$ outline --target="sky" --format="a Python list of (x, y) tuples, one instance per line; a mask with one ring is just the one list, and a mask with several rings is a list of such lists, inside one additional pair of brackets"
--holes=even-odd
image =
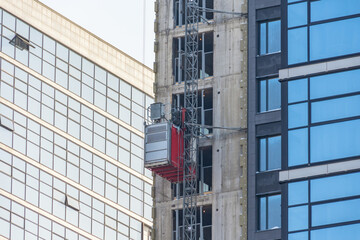
[(155, 16), (154, 9), (154, 1), (152, 0), (64, 0), (39, 0), (43, 3), (56, 11), (119, 49), (139, 61), (152, 68), (155, 56), (153, 50), (153, 44), (155, 36), (153, 29)]

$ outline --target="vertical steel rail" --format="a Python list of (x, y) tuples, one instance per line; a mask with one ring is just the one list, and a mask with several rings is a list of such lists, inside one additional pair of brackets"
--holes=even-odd
[(198, 0), (185, 0), (185, 61), (184, 106), (186, 110), (185, 120), (186, 124), (186, 127), (184, 139), (184, 168), (183, 191), (184, 195), (183, 202), (183, 227), (184, 225), (183, 236), (183, 240), (196, 240), (196, 212), (197, 168), (198, 142), (198, 133), (199, 129), (197, 125), (198, 87), (198, 29), (199, 15)]

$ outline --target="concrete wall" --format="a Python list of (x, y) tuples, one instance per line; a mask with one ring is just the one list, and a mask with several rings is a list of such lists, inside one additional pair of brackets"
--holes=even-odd
[[(208, 23), (200, 23), (199, 32), (213, 31), (214, 37), (214, 57), (213, 68), (214, 76), (203, 80), (199, 80), (199, 89), (213, 87), (213, 125), (215, 126), (247, 128), (247, 19), (234, 15), (215, 13), (214, 20)], [(247, 230), (246, 226), (247, 216), (247, 179), (246, 175), (247, 169), (247, 136), (246, 131), (223, 130), (215, 129), (209, 139), (201, 139), (200, 145), (212, 145), (213, 161), (213, 192), (197, 197), (198, 205), (207, 205), (212, 204), (212, 239), (247, 239)], [(168, 104), (170, 110), (171, 97), (173, 94), (183, 92), (183, 84), (174, 84), (173, 69), (172, 71), (173, 38), (184, 36), (184, 27), (174, 27), (173, 12), (173, 1), (159, 0), (155, 3), (158, 7), (156, 26), (157, 30), (156, 41), (158, 45), (156, 53), (156, 75), (155, 79), (156, 100)], [(171, 192), (170, 185), (168, 181), (156, 176), (155, 181), (155, 225), (155, 239), (172, 239), (172, 210), (182, 208), (182, 199), (174, 200)], [(223, 0), (214, 0), (214, 9), (224, 11), (247, 12), (247, 1)]]

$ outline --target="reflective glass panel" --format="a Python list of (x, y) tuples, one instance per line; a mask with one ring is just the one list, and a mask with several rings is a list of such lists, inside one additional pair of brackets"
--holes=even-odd
[(308, 162), (308, 128), (301, 128), (303, 129), (292, 130), (288, 132), (288, 165), (289, 167), (298, 165), (307, 164)]
[(360, 110), (359, 106), (360, 100), (360, 95), (355, 95), (357, 96), (353, 96), (335, 99), (317, 102), (313, 102), (311, 105), (311, 119), (313, 123), (338, 119), (357, 116), (360, 115)]
[(294, 64), (304, 62), (306, 62), (308, 57), (307, 55), (308, 47), (307, 41), (308, 43), (307, 36), (307, 27), (301, 27), (303, 28), (298, 28), (290, 30), (288, 30), (288, 64)]
[[(360, 1), (356, 0), (324, 0), (320, 1), (310, 1), (311, 11), (311, 22), (325, 20), (333, 18), (341, 17), (360, 13)], [(326, 9), (326, 11), (323, 10)]]
[(351, 157), (355, 156), (360, 155), (360, 150), (359, 146), (360, 140), (360, 120), (354, 120), (352, 121), (348, 121), (313, 127), (311, 128), (310, 133), (310, 163), (318, 162), (342, 158)]
[(268, 111), (267, 110), (267, 93), (266, 88), (267, 82), (265, 81), (260, 81), (259, 84), (259, 108), (260, 112)]
[(272, 137), (268, 138), (268, 170), (281, 168), (281, 136), (275, 136), (277, 137)]
[(350, 174), (340, 175), (338, 176), (315, 179), (310, 181), (311, 187), (310, 185), (311, 192), (310, 194), (311, 198), (311, 202), (321, 201), (347, 197), (353, 196), (360, 195), (360, 184), (353, 184), (360, 182), (360, 173), (352, 173)]
[(304, 101), (308, 99), (308, 81), (305, 77), (304, 79), (300, 79), (288, 82), (288, 103), (292, 103), (302, 101)]
[(316, 230), (311, 231), (310, 235), (312, 240), (323, 239), (329, 240), (350, 239), (357, 239), (360, 235), (360, 224), (351, 224), (353, 225), (337, 226), (339, 227), (328, 228)]
[(281, 195), (274, 195), (268, 197), (268, 229), (273, 229), (282, 227), (281, 226)]
[(307, 2), (303, 2), (301, 3), (300, 3), (288, 5), (288, 26), (289, 28), (299, 26), (308, 24), (307, 23)]
[(307, 232), (303, 232), (293, 233), (288, 235), (288, 240), (308, 240), (308, 232), (306, 231)]
[(288, 185), (288, 205), (294, 205), (306, 203), (308, 202), (308, 181), (300, 181), (302, 182), (298, 182), (290, 183)]
[(266, 40), (267, 32), (267, 28), (266, 23), (261, 23), (260, 26), (260, 54), (263, 55), (261, 54), (266, 54), (267, 50), (267, 38)]
[(305, 206), (294, 207), (288, 208), (288, 230), (290, 231), (294, 231), (298, 230), (307, 229), (308, 227), (308, 207), (307, 205)]
[(278, 21), (276, 21), (268, 22), (268, 53), (279, 52), (281, 49), (281, 33), (280, 35), (281, 29), (281, 23), (279, 19)]
[(350, 19), (333, 22), (315, 25), (310, 27), (310, 60), (315, 60), (327, 58), (356, 53), (360, 51), (360, 45), (356, 43), (360, 42), (360, 18), (353, 18)]
[[(356, 69), (358, 70), (354, 70), (336, 73), (318, 76), (310, 78), (310, 99), (322, 98), (323, 97), (333, 96), (341, 94), (345, 94), (360, 91), (360, 69)], [(341, 82), (341, 84), (338, 83)]]
[(343, 201), (316, 205), (312, 206), (312, 227), (318, 226), (338, 223), (350, 221), (355, 221), (360, 219), (360, 199), (355, 199), (351, 200)]
[(281, 105), (281, 85), (279, 81), (278, 80), (280, 79), (269, 79), (268, 82), (268, 110), (279, 109)]
[(291, 105), (288, 106), (288, 127), (291, 128), (306, 126), (308, 125), (308, 103), (306, 102), (307, 103), (303, 103)]

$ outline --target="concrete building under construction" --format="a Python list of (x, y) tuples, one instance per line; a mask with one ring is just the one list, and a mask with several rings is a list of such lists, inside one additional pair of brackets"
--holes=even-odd
[[(198, 239), (247, 239), (247, 119), (247, 17), (247, 1), (213, 0), (199, 0), (198, 49), (197, 74), (198, 78), (197, 107), (197, 122), (200, 127), (197, 162), (196, 233)], [(164, 119), (171, 119), (172, 108), (178, 109), (184, 106), (185, 54), (185, 0), (156, 0), (155, 5), (156, 19), (154, 28), (156, 33), (154, 49), (156, 54), (154, 66), (155, 76), (155, 82), (154, 89), (156, 97), (156, 102), (164, 103)], [(183, 186), (182, 177), (180, 171), (177, 179), (170, 181), (155, 174), (154, 183), (154, 209), (153, 214), (154, 222), (153, 239), (183, 239)]]

